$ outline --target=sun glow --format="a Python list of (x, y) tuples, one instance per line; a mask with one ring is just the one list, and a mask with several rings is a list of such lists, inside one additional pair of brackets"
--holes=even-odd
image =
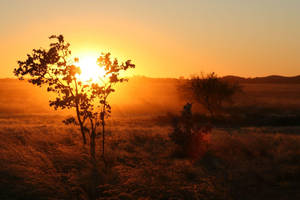
[(97, 65), (97, 58), (92, 56), (86, 56), (82, 57), (79, 57), (79, 59), (78, 63), (75, 64), (80, 67), (81, 71), (81, 74), (76, 74), (76, 78), (81, 81), (84, 82), (94, 82), (92, 83), (98, 82), (104, 79), (105, 73), (104, 67), (99, 67), (101, 66)]

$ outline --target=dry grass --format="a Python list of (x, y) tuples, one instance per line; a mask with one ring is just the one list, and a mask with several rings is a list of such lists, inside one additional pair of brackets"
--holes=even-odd
[[(108, 165), (105, 167), (99, 158), (96, 168), (90, 163), (87, 148), (82, 146), (80, 135), (75, 127), (68, 127), (61, 124), (62, 117), (58, 116), (27, 116), (1, 118), (0, 123), (0, 199), (92, 199), (92, 191), (96, 187), (97, 199), (299, 199), (300, 173), (300, 136), (295, 134), (288, 134), (278, 133), (274, 134), (262, 133), (263, 129), (231, 131), (231, 135), (223, 130), (213, 130), (208, 152), (200, 160), (179, 159), (172, 156), (174, 146), (169, 139), (170, 127), (160, 127), (155, 125), (151, 119), (144, 118), (116, 119), (110, 121), (106, 155)], [(100, 156), (100, 146), (98, 146), (98, 156)]]

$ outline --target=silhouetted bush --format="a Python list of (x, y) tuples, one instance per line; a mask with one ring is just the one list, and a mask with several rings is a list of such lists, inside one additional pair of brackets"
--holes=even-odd
[(241, 91), (241, 86), (237, 83), (229, 82), (221, 79), (214, 72), (206, 75), (192, 77), (192, 78), (183, 84), (179, 86), (179, 91), (183, 98), (189, 101), (195, 102), (201, 105), (209, 112), (211, 116), (214, 116), (222, 111), (225, 102), (232, 102), (234, 96), (237, 92)]
[(196, 124), (193, 120), (192, 109), (192, 103), (187, 103), (184, 107), (182, 112), (180, 116), (174, 116), (172, 123), (173, 131), (169, 135), (170, 139), (176, 144), (175, 154), (178, 156), (189, 157), (193, 159), (197, 159), (203, 155), (206, 151), (206, 147), (210, 137), (211, 126), (207, 124), (203, 125)]

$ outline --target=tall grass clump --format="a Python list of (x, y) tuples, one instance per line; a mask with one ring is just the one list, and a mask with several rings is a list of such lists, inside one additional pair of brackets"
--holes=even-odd
[(33, 126), (29, 125), (24, 128), (22, 127), (1, 126), (0, 135), (0, 200), (9, 200), (16, 199), (20, 200), (35, 199), (47, 200), (68, 199), (95, 199), (101, 194), (96, 191), (97, 186), (117, 181), (117, 173), (103, 164), (100, 160), (94, 164), (90, 159), (88, 148), (84, 146), (79, 148), (81, 141), (76, 128), (75, 127), (67, 129), (56, 126)]

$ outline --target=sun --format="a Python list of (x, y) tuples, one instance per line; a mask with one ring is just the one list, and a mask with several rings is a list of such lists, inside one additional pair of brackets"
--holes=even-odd
[(104, 67), (99, 67), (101, 66), (97, 65), (97, 57), (91, 56), (86, 56), (82, 57), (79, 57), (79, 59), (78, 63), (75, 64), (80, 67), (81, 71), (81, 73), (80, 74), (76, 74), (76, 78), (81, 81), (86, 83), (88, 82), (95, 83), (100, 81), (104, 79), (105, 74), (105, 70)]

